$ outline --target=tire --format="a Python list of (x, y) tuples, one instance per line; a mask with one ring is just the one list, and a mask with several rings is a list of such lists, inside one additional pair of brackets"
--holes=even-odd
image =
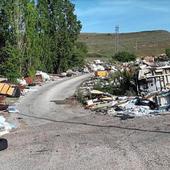
[(7, 139), (1, 138), (0, 139), (0, 151), (4, 150), (8, 148), (8, 143)]

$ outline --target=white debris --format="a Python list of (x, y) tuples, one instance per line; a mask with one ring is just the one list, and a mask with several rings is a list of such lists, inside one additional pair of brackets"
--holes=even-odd
[(37, 75), (41, 75), (43, 80), (44, 81), (46, 81), (50, 80), (50, 76), (46, 73), (41, 71), (37, 71), (36, 74)]
[(88, 106), (90, 106), (94, 104), (93, 101), (94, 100), (88, 100), (87, 103)]
[(17, 79), (18, 83), (21, 85), (26, 86), (27, 84), (26, 80), (24, 78), (22, 79)]
[(9, 113), (19, 113), (19, 110), (16, 109), (16, 106), (9, 106), (7, 110)]
[(129, 100), (129, 101), (125, 103), (120, 105), (123, 110), (124, 113), (129, 114), (136, 116), (141, 116), (150, 115), (150, 114), (158, 112), (158, 110), (151, 110), (149, 106), (136, 105), (135, 102), (136, 104), (136, 99), (132, 99), (134, 100)]
[(6, 122), (5, 118), (2, 116), (0, 116), (0, 136), (4, 135), (8, 133), (9, 133), (9, 132), (13, 127), (10, 123)]
[(103, 64), (103, 62), (102, 61), (98, 59), (99, 60), (94, 60), (94, 63), (97, 64)]
[(64, 71), (62, 74), (61, 72), (61, 77), (66, 77), (67, 75), (66, 71), (65, 73)]
[(83, 70), (84, 73), (89, 73), (90, 72), (88, 68), (86, 66)]

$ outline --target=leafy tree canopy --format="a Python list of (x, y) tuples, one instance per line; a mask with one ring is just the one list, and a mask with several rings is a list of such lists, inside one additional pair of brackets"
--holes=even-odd
[(73, 4), (68, 0), (38, 0), (36, 5), (34, 0), (1, 0), (0, 3), (0, 68), (0, 74), (6, 76), (10, 79), (14, 79), (19, 76), (23, 76), (32, 75), (38, 69), (39, 69), (53, 73), (57, 73), (65, 71), (71, 67), (82, 65), (87, 49), (84, 44), (77, 42), (78, 36), (82, 27), (80, 22), (74, 12), (75, 9)]

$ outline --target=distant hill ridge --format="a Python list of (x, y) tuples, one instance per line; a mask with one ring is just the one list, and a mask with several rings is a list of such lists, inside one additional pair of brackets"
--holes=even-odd
[[(164, 53), (166, 48), (170, 48), (170, 32), (169, 32), (165, 30), (152, 30), (150, 31), (135, 32), (127, 33), (120, 33), (119, 36), (119, 40), (118, 47), (119, 51), (127, 51), (132, 52), (138, 55), (139, 56), (153, 55), (157, 55), (163, 53)], [(89, 53), (95, 53), (106, 56), (112, 56), (115, 52), (115, 34), (113, 33), (81, 33), (79, 39), (79, 41), (84, 42), (88, 45)]]

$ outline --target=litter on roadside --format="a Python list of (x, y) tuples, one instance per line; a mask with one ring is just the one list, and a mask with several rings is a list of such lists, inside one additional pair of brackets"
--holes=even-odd
[(16, 109), (16, 106), (9, 106), (7, 109), (8, 112), (11, 113), (19, 113), (19, 110)]
[[(77, 91), (77, 95), (81, 96), (81, 101), (87, 110), (88, 109), (89, 109), (97, 113), (106, 114), (113, 116), (123, 117), (122, 119), (135, 117), (144, 116), (149, 116), (158, 115), (162, 112), (161, 108), (161, 104), (156, 102), (157, 101), (153, 99), (149, 97), (150, 98), (145, 98), (138, 96), (115, 96), (105, 92), (98, 90), (94, 89), (96, 83), (97, 84), (100, 79), (94, 78), (90, 78), (90, 79), (82, 83), (82, 84)], [(159, 99), (159, 102), (162, 102), (162, 106), (167, 104), (164, 99)], [(163, 93), (159, 93), (161, 94), (156, 96), (160, 98), (164, 96), (169, 96), (167, 95), (160, 95)], [(128, 118), (127, 114), (128, 115), (130, 116)], [(104, 79), (100, 80), (103, 81), (103, 80)]]
[(14, 85), (11, 85), (7, 83), (0, 83), (0, 94), (3, 95), (9, 96), (12, 97), (20, 97), (21, 93), (21, 92), (18, 86)]
[(15, 127), (16, 126), (14, 126), (11, 124), (5, 121), (7, 120), (2, 116), (0, 116), (0, 137), (3, 135), (8, 134), (6, 133), (10, 133), (8, 132)]

